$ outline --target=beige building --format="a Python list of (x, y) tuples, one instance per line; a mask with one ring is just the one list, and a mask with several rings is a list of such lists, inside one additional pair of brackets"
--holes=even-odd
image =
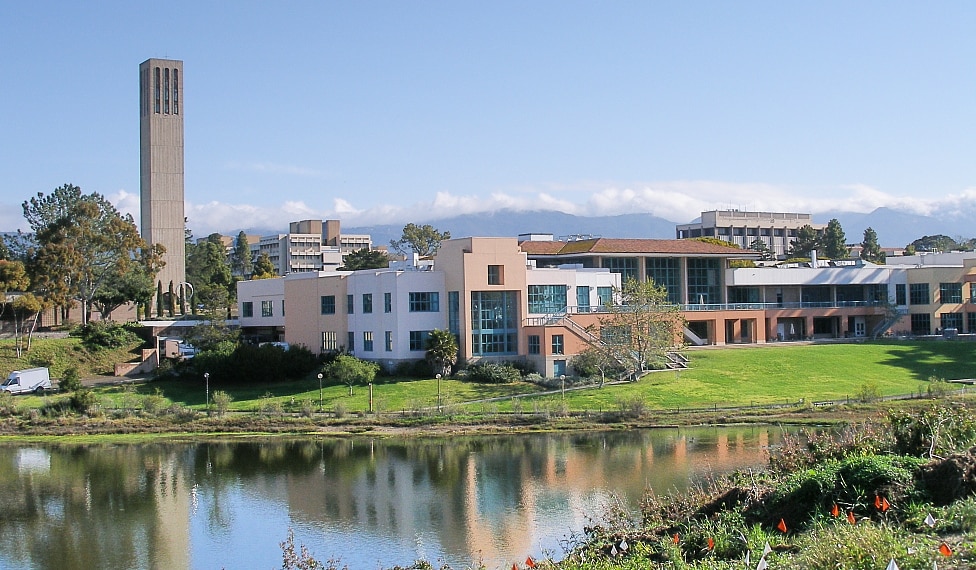
[(171, 283), (177, 287), (185, 281), (184, 150), (183, 62), (178, 60), (149, 59), (140, 64), (140, 171), (141, 235), (149, 244), (161, 244), (167, 249), (163, 257), (165, 265), (157, 276), (165, 291)]
[(798, 230), (805, 225), (809, 225), (822, 234), (827, 225), (814, 223), (810, 214), (798, 213), (753, 212), (734, 210), (702, 212), (700, 221), (676, 226), (676, 237), (680, 239), (706, 237), (721, 239), (746, 249), (757, 239), (762, 240), (776, 256), (785, 256), (790, 249), (791, 241), (795, 240)]

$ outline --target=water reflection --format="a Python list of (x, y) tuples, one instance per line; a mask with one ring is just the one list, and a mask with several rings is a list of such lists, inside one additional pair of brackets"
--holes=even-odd
[(683, 488), (715, 473), (764, 463), (767, 449), (781, 440), (778, 428), (740, 427), (591, 433), (421, 439), (327, 439), (221, 440), (198, 443), (158, 443), (139, 445), (0, 446), (0, 567), (67, 568), (280, 568), (280, 547), (288, 528), (319, 558), (337, 557), (352, 568), (377, 568), (422, 558), (464, 567), (481, 559), (489, 568), (510, 567), (512, 562), (546, 551), (561, 555), (560, 540), (598, 514), (613, 494), (633, 507), (647, 487), (660, 493)]

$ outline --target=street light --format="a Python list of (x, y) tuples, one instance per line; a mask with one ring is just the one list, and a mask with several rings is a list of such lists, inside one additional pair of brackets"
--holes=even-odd
[(322, 373), (318, 373), (317, 376), (319, 383), (319, 392), (320, 408), (320, 412), (322, 412), (323, 408), (322, 384), (323, 375)]
[(561, 374), (563, 375), (560, 375), (561, 385), (562, 398), (565, 399), (565, 381), (566, 377), (565, 374)]
[(209, 379), (210, 375), (209, 372), (205, 372), (204, 374), (206, 390), (206, 402), (207, 412), (210, 416), (209, 395)]
[(441, 410), (441, 385), (440, 381), (442, 375), (439, 373), (434, 376), (437, 380), (437, 398), (438, 412), (442, 411)]

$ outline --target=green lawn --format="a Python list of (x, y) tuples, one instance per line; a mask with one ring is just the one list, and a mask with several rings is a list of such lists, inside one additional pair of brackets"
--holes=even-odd
[[(557, 405), (576, 411), (605, 411), (617, 409), (621, 401), (641, 396), (650, 409), (667, 409), (788, 403), (855, 398), (867, 388), (881, 395), (911, 394), (926, 391), (929, 378), (952, 379), (976, 377), (976, 343), (959, 341), (891, 342), (843, 344), (787, 345), (688, 350), (691, 369), (651, 373), (636, 383), (566, 391), (564, 405), (560, 394), (525, 397), (518, 405), (525, 411)], [(210, 384), (210, 391), (223, 390), (233, 396), (232, 410), (256, 411), (267, 393), (287, 411), (300, 411), (301, 401), (310, 401), (316, 410), (319, 406), (319, 382), (313, 375), (306, 379), (263, 386)], [(400, 380), (381, 378), (373, 385), (373, 410), (389, 412), (435, 407), (437, 403), (438, 380)], [(527, 383), (501, 385), (477, 384), (442, 378), (439, 385), (444, 406), (489, 398), (504, 398), (496, 404), (467, 404), (471, 411), (492, 407), (504, 411), (513, 410), (512, 396), (543, 392), (539, 386)], [(170, 401), (202, 410), (206, 398), (203, 380), (176, 378), (150, 382), (135, 388), (141, 396), (159, 391)], [(340, 405), (351, 413), (368, 410), (368, 387), (358, 385), (350, 397), (347, 386), (324, 380), (321, 406), (328, 412)], [(101, 397), (119, 402), (124, 398), (122, 388), (101, 388)], [(30, 406), (33, 397), (24, 397), (21, 401)]]

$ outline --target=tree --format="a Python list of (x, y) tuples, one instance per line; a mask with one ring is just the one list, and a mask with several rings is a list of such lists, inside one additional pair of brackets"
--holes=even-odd
[(371, 250), (368, 248), (362, 248), (346, 255), (344, 261), (344, 265), (337, 269), (343, 271), (353, 271), (365, 269), (383, 269), (389, 267), (389, 257), (385, 252), (378, 250)]
[(667, 287), (657, 286), (652, 280), (644, 281), (629, 279), (605, 304), (607, 315), (599, 319), (599, 338), (590, 345), (604, 353), (608, 359), (620, 364), (629, 375), (636, 380), (647, 370), (663, 364), (667, 354), (680, 346), (684, 321), (679, 306), (668, 301)]
[(221, 320), (230, 302), (230, 298), (226, 288), (219, 284), (212, 284), (206, 283), (194, 289), (194, 302), (201, 305), (205, 314), (211, 322)]
[(915, 240), (906, 246), (906, 250), (910, 250), (913, 252), (947, 252), (958, 248), (956, 241), (946, 235), (938, 234), (936, 235), (927, 235)]
[(577, 375), (584, 377), (592, 377), (599, 374), (601, 379), (600, 384), (600, 388), (604, 386), (607, 374), (619, 374), (625, 371), (619, 362), (610, 357), (608, 351), (591, 346), (580, 352), (572, 358), (571, 363), (573, 369)]
[(249, 278), (253, 270), (252, 256), (249, 242), (247, 236), (243, 230), (237, 236), (231, 256), (232, 273), (240, 276), (245, 279)]
[(12, 309), (14, 317), (14, 332), (16, 340), (15, 345), (18, 358), (21, 357), (24, 335), (27, 334), (27, 341), (26, 352), (30, 350), (33, 333), (36, 327), (37, 321), (40, 314), (44, 308), (43, 300), (36, 297), (30, 293), (26, 293), (17, 297), (12, 304)]
[(772, 260), (774, 256), (767, 243), (762, 238), (756, 238), (749, 245), (748, 249), (760, 253), (761, 259), (765, 261)]
[(7, 292), (16, 291), (22, 292), (27, 291), (30, 283), (23, 263), (19, 261), (14, 261), (0, 260), (0, 297), (0, 316), (2, 316), (7, 305)]
[(426, 343), (426, 359), (431, 365), (435, 373), (445, 377), (451, 374), (453, 365), (457, 362), (458, 352), (458, 346), (455, 338), (453, 334), (446, 330), (434, 329), (429, 334)]
[(811, 257), (811, 252), (820, 247), (820, 240), (815, 229), (811, 225), (807, 224), (798, 229), (796, 239), (790, 242), (790, 246), (789, 257), (798, 258)]
[(391, 240), (390, 247), (400, 255), (407, 255), (413, 251), (422, 257), (431, 257), (435, 255), (439, 248), (442, 241), (451, 238), (450, 232), (440, 232), (430, 225), (419, 226), (410, 222), (403, 228), (402, 237), (398, 240)]
[(863, 239), (861, 245), (860, 258), (866, 261), (883, 264), (886, 259), (886, 255), (881, 249), (879, 245), (876, 232), (870, 227), (864, 230)]
[(363, 384), (372, 382), (379, 370), (379, 366), (375, 363), (362, 360), (350, 355), (342, 354), (337, 357), (323, 369), (323, 372), (349, 387), (349, 395), (353, 395), (353, 386), (357, 384)]
[[(214, 233), (201, 242), (187, 245), (186, 250), (186, 279), (193, 287), (192, 309), (195, 313), (198, 304), (203, 304), (213, 317), (215, 317), (213, 303), (219, 300), (223, 300), (225, 310), (236, 296), (236, 288), (231, 269), (226, 260), (226, 252), (220, 234)], [(214, 289), (219, 288), (224, 289), (224, 295), (219, 295)]]
[(841, 225), (837, 219), (831, 219), (828, 223), (821, 241), (822, 252), (825, 258), (832, 259), (842, 259), (848, 257), (850, 252), (846, 245), (846, 237)]
[(252, 280), (261, 279), (265, 279), (277, 277), (277, 271), (267, 252), (261, 252), (254, 266), (254, 271), (251, 277)]
[(79, 187), (66, 184), (46, 196), (42, 193), (23, 203), (24, 216), (35, 235), (37, 248), (29, 264), (35, 289), (50, 301), (66, 308), (75, 300), (81, 304), (82, 324), (88, 323), (97, 291), (105, 281), (130, 269), (141, 251), (149, 247), (140, 236), (131, 215), (122, 216), (108, 200), (96, 193), (84, 195)]

